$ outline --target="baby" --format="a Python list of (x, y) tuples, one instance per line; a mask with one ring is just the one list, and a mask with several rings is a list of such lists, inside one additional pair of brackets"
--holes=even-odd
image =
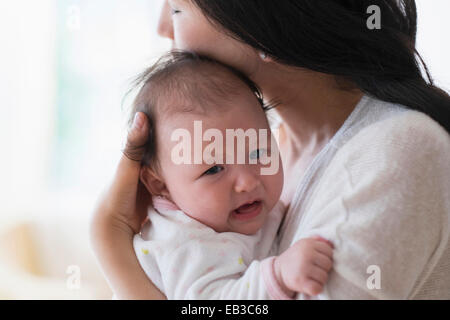
[(142, 86), (133, 104), (131, 120), (137, 112), (143, 112), (149, 117), (151, 129), (141, 172), (141, 180), (153, 198), (153, 206), (140, 234), (134, 236), (133, 245), (138, 259), (147, 276), (170, 299), (290, 299), (298, 292), (314, 296), (322, 290), (332, 265), (332, 244), (319, 237), (303, 239), (277, 257), (276, 235), (286, 208), (279, 199), (283, 185), (283, 172), (277, 146), (264, 111), (267, 109), (255, 84), (240, 72), (211, 59), (188, 52), (172, 51), (139, 76), (137, 84)]

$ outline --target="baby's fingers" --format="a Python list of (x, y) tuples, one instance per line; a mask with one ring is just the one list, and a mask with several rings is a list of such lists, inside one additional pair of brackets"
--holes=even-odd
[(334, 244), (329, 240), (322, 237), (318, 235), (314, 235), (316, 236), (312, 236), (311, 238), (322, 242), (327, 244), (333, 248), (334, 250)]
[(329, 244), (325, 242), (320, 241), (317, 241), (314, 245), (314, 249), (319, 253), (323, 254), (331, 258), (332, 258), (333, 254), (333, 247)]
[(328, 279), (328, 272), (327, 272), (321, 268), (314, 266), (309, 271), (307, 275), (307, 278), (310, 280), (314, 280), (321, 284), (321, 285), (325, 285)]
[(325, 255), (321, 253), (317, 253), (316, 256), (313, 261), (316, 266), (322, 269), (327, 272), (329, 272), (331, 269), (333, 265), (333, 262), (332, 257)]
[(315, 296), (319, 294), (323, 291), (323, 285), (315, 280), (311, 279), (310, 279), (305, 283), (304, 288), (305, 289), (301, 291), (306, 294), (311, 296)]

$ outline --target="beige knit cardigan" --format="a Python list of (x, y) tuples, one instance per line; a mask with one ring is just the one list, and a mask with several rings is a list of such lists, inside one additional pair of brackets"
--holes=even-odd
[[(296, 193), (280, 230), (279, 251), (283, 251), (297, 240), (315, 234), (328, 238), (335, 243), (334, 266), (324, 292), (315, 298), (324, 299), (450, 299), (450, 245), (449, 240), (450, 218), (450, 136), (439, 124), (424, 114), (398, 105), (383, 102), (365, 95), (337, 133), (315, 158), (299, 182)], [(298, 299), (310, 298), (299, 293)]]

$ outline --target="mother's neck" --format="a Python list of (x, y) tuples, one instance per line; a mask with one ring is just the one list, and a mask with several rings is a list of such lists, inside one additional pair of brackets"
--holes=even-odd
[(283, 67), (274, 64), (269, 76), (262, 76), (258, 82), (267, 100), (274, 100), (280, 103), (276, 109), (283, 121), (283, 131), (289, 144), (313, 151), (328, 142), (340, 128), (359, 102), (363, 95), (359, 89), (347, 90), (339, 89), (334, 77), (326, 74), (290, 67)]

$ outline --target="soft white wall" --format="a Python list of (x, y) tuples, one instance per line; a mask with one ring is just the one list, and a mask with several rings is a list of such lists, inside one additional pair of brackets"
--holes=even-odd
[(18, 0), (0, 2), (0, 34), (2, 41), (2, 48), (0, 54), (0, 68), (1, 72), (0, 83), (0, 143), (1, 147), (0, 168), (0, 214), (11, 209), (21, 203), (31, 202), (35, 195), (41, 192), (42, 182), (45, 178), (52, 128), (55, 108), (53, 99), (55, 91), (54, 64), (55, 59), (54, 46), (54, 39), (55, 31), (52, 23), (55, 12), (55, 0), (46, 0), (36, 1)]
[[(50, 189), (49, 175), (56, 170), (51, 163), (51, 153), (54, 148), (57, 106), (55, 101), (58, 84), (56, 74), (58, 65), (56, 47), (56, 38), (57, 0), (17, 0), (13, 1), (0, 1), (0, 35), (3, 43), (0, 52), (0, 143), (1, 147), (0, 164), (0, 218), (13, 219), (21, 215), (34, 216), (70, 214), (75, 216), (89, 214), (101, 188), (113, 174), (116, 163), (121, 154), (122, 141), (125, 134), (124, 121), (127, 115), (121, 108), (121, 99), (129, 84), (129, 79), (163, 52), (171, 47), (169, 41), (161, 39), (156, 33), (157, 22), (162, 0), (140, 1), (115, 1), (116, 5), (109, 8), (109, 17), (94, 30), (86, 27), (88, 19), (95, 20), (91, 7), (81, 12), (81, 24), (79, 28), (65, 33), (66, 37), (87, 39), (83, 46), (85, 57), (77, 60), (82, 62), (78, 69), (80, 73), (87, 72), (98, 77), (99, 73), (108, 74), (109, 96), (100, 94), (102, 88), (93, 87), (91, 83), (87, 84), (94, 91), (98, 93), (98, 100), (79, 132), (89, 131), (89, 137), (80, 142), (92, 150), (87, 164), (79, 162), (77, 166), (81, 169), (75, 173), (86, 178), (84, 185), (73, 185), (69, 188)], [(103, 32), (95, 40), (85, 35), (94, 32), (100, 33), (98, 28)], [(94, 8), (100, 2), (82, 1)], [(63, 11), (69, 22), (70, 10)], [(71, 30), (68, 22), (66, 29)]]
[(449, 19), (450, 11), (450, 0), (416, 0), (418, 11), (418, 27), (417, 44), (418, 50), (427, 64), (436, 83), (445, 89), (450, 93), (450, 23)]

